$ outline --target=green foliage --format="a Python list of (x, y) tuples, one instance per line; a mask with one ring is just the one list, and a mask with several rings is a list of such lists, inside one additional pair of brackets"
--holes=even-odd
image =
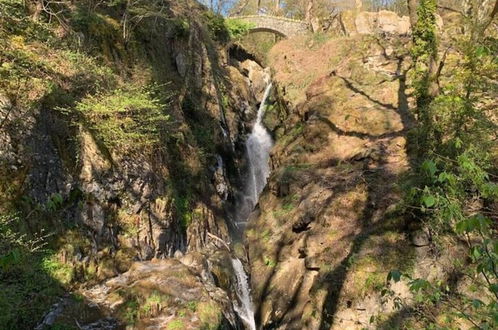
[(54, 34), (49, 24), (34, 21), (28, 16), (26, 14), (25, 2), (22, 0), (0, 0), (0, 40), (6, 35), (15, 35), (22, 36), (29, 41), (42, 41), (51, 44), (56, 43), (57, 39)]
[(183, 321), (181, 320), (173, 320), (169, 322), (168, 323), (166, 329), (169, 330), (181, 330), (185, 329), (185, 325)]
[(415, 58), (420, 58), (427, 59), (427, 56), (437, 51), (436, 20), (437, 0), (421, 0), (417, 10), (418, 20), (413, 32), (413, 36), (414, 44), (412, 48), (412, 52)]
[(74, 29), (85, 34), (98, 44), (103, 44), (109, 42), (115, 42), (121, 38), (120, 30), (120, 26), (118, 22), (105, 15), (99, 13), (85, 6), (79, 6), (76, 11), (72, 12), (71, 20), (71, 24)]
[(190, 25), (187, 19), (177, 19), (173, 20), (174, 28), (174, 36), (178, 38), (184, 38), (188, 36), (190, 31)]
[(125, 89), (117, 89), (110, 92), (94, 95), (89, 95), (76, 104), (76, 110), (80, 111), (87, 119), (92, 129), (96, 132), (98, 137), (109, 147), (117, 147), (123, 150), (136, 150), (157, 144), (169, 118), (169, 115), (165, 114), (165, 105), (161, 99), (155, 96), (155, 92), (153, 88), (143, 88), (130, 86)]
[(418, 20), (416, 25), (413, 30), (413, 45), (411, 50), (415, 63), (415, 77), (414, 81), (415, 95), (417, 99), (417, 112), (420, 120), (423, 124), (419, 129), (420, 148), (425, 149), (429, 139), (430, 131), (432, 128), (432, 120), (428, 106), (434, 96), (434, 85), (437, 79), (434, 70), (438, 56), (438, 43), (436, 25), (436, 20), (437, 0), (421, 0), (418, 6), (417, 15), (418, 13)]
[[(488, 78), (498, 75), (498, 65), (492, 43), (482, 36), (476, 37), (475, 30), (471, 27), (466, 30), (471, 32), (453, 40), (453, 45), (463, 57), (457, 72), (452, 73), (451, 82), (441, 87), (441, 93), (435, 97), (430, 96), (429, 85), (434, 82), (428, 63), (437, 57), (438, 46), (435, 25), (436, 0), (421, 0), (419, 7), (419, 21), (414, 32), (414, 45), (412, 51), (416, 61), (415, 74), (415, 83), (419, 120), (416, 130), (419, 162), (408, 185), (405, 199), (406, 213), (422, 223), (433, 239), (435, 249), (444, 249), (443, 241), (464, 242), (468, 248), (468, 258), (453, 260), (466, 279), (472, 279), (472, 286), (480, 287), (478, 300), (470, 291), (457, 289), (446, 281), (429, 281), (423, 278), (413, 278), (396, 270), (389, 274), (388, 281), (406, 279), (414, 296), (419, 313), (431, 327), (440, 327), (432, 310), (444, 310), (450, 324), (457, 319), (465, 319), (479, 329), (490, 329), (498, 327), (498, 250), (497, 229), (492, 217), (497, 215), (487, 206), (498, 202), (498, 192), (496, 160), (490, 151), (495, 144), (496, 124), (483, 104), (490, 99), (496, 98), (496, 83)], [(397, 307), (407, 307), (406, 302), (392, 296)], [(392, 291), (385, 289), (383, 294), (392, 295)]]
[(0, 310), (0, 327), (7, 329), (24, 329), (33, 328), (46, 310), (57, 298), (63, 291), (57, 279), (53, 278), (48, 270), (55, 271), (54, 264), (45, 262), (53, 255), (42, 249), (46, 244), (46, 236), (42, 235), (30, 236), (22, 234), (18, 230), (20, 219), (18, 215), (0, 215)]
[(221, 42), (228, 42), (230, 39), (230, 33), (227, 27), (226, 22), (223, 16), (212, 12), (205, 12), (204, 16), (206, 20), (207, 26), (212, 38), (213, 38)]
[(212, 330), (219, 329), (220, 325), (223, 315), (219, 307), (215, 304), (211, 302), (200, 302), (197, 306), (197, 311), (201, 324), (201, 329), (206, 330)]
[(226, 26), (228, 30), (230, 38), (233, 39), (238, 39), (248, 34), (250, 30), (254, 28), (255, 26), (254, 24), (250, 23), (237, 19), (230, 19), (226, 20)]
[(263, 256), (263, 260), (265, 265), (271, 268), (272, 268), (276, 267), (277, 263), (277, 261), (276, 261), (272, 258), (268, 256)]
[(58, 255), (52, 251), (46, 254), (43, 258), (41, 264), (43, 271), (59, 282), (64, 285), (70, 284), (74, 278), (74, 268), (67, 264), (61, 262)]
[(181, 221), (181, 225), (185, 231), (191, 223), (193, 218), (193, 215), (191, 209), (190, 201), (190, 197), (188, 196), (177, 196), (174, 200), (174, 201), (176, 212), (178, 216)]
[(123, 316), (127, 324), (132, 325), (137, 321), (139, 313), (139, 303), (134, 299), (130, 300), (129, 300), (125, 303)]
[(227, 42), (231, 39), (239, 39), (244, 36), (248, 34), (251, 29), (254, 28), (254, 24), (250, 23), (237, 19), (226, 19), (222, 16), (218, 14), (211, 12), (206, 12), (204, 16), (205, 16), (207, 24), (208, 29), (210, 32), (212, 37), (217, 40), (223, 42)]

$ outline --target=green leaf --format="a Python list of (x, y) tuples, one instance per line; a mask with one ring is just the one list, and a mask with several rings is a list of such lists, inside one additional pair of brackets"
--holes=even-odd
[(395, 282), (399, 282), (401, 278), (402, 274), (401, 273), (399, 270), (393, 270), (389, 272), (387, 278), (387, 282), (391, 281), (392, 279)]
[(441, 172), (438, 177), (437, 181), (441, 183), (443, 183), (448, 180), (448, 173), (444, 172)]
[(435, 163), (431, 160), (426, 160), (422, 163), (421, 167), (422, 169), (428, 176), (433, 177), (437, 171), (437, 167)]
[(473, 258), (477, 260), (478, 259), (480, 258), (482, 254), (479, 248), (477, 247), (473, 247), (475, 248), (472, 248), (471, 254)]
[(475, 53), (477, 57), (481, 57), (489, 55), (490, 53), (488, 48), (484, 46), (479, 46), (475, 48)]
[(472, 302), (472, 306), (475, 308), (479, 308), (485, 305), (481, 300), (477, 299), (473, 299)]
[(467, 232), (471, 232), (477, 230), (484, 232), (488, 230), (492, 222), (487, 218), (479, 214), (472, 217), (463, 220), (458, 223), (457, 222), (456, 229), (457, 233), (461, 234)]
[(415, 292), (419, 292), (420, 290), (425, 289), (430, 287), (430, 283), (428, 281), (421, 279), (416, 279), (410, 282), (410, 290)]
[(422, 197), (422, 201), (425, 206), (429, 208), (435, 205), (436, 201), (435, 197), (432, 195), (425, 195)]

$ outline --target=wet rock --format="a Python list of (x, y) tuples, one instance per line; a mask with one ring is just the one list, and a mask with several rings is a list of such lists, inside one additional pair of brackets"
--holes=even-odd
[(79, 329), (86, 330), (110, 330), (117, 329), (119, 325), (118, 321), (115, 319), (108, 317), (104, 318), (96, 321), (89, 324), (83, 325)]
[[(176, 260), (169, 259), (134, 263), (128, 272), (106, 282), (104, 286), (85, 291), (85, 296), (90, 300), (110, 312), (111, 316), (118, 313), (125, 307), (128, 300), (135, 301), (143, 306), (151, 303), (148, 297), (155, 296), (154, 305), (150, 313), (139, 316), (134, 328), (162, 328), (165, 323), (181, 320), (186, 328), (200, 328), (206, 324), (223, 327), (237, 327), (237, 320), (230, 301), (225, 293), (211, 284), (202, 282), (200, 275), (197, 271)], [(196, 306), (190, 309), (186, 306)]]

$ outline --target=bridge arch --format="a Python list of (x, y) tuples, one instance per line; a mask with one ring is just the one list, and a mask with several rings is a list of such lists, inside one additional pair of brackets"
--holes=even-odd
[(272, 16), (266, 15), (254, 15), (252, 16), (237, 16), (227, 18), (229, 19), (234, 19), (242, 21), (250, 24), (254, 27), (250, 29), (249, 33), (260, 32), (268, 32), (276, 34), (282, 36), (286, 38), (307, 33), (309, 31), (309, 27), (307, 23), (303, 21), (296, 20), (290, 19), (283, 17)]

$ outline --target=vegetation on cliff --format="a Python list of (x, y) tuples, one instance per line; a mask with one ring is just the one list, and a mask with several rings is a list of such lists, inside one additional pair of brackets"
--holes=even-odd
[[(77, 318), (86, 317), (85, 322), (113, 322), (137, 328), (164, 326), (168, 329), (233, 327), (238, 322), (230, 300), (234, 298), (231, 260), (224, 241), (229, 241), (229, 214), (244, 165), (244, 141), (258, 100), (246, 84), (266, 83), (261, 72), (253, 73), (255, 62), (243, 64), (249, 50), (272, 68), (276, 92), (263, 120), (277, 142), (271, 154), (272, 175), (245, 233), (258, 324), (267, 328), (492, 329), (498, 327), (498, 115), (498, 1), (414, 0), (333, 1), (329, 0), (202, 0), (211, 10), (193, 0), (86, 0), (80, 1), (0, 0), (0, 329), (34, 328), (57, 301), (67, 313), (47, 328), (80, 328)], [(271, 14), (305, 20), (315, 33), (284, 41), (272, 34), (247, 34), (254, 26), (238, 19), (224, 20), (227, 15)], [(402, 19), (390, 12), (383, 16), (360, 11), (389, 9), (410, 16), (412, 35), (391, 33), (377, 28), (380, 17), (395, 26)], [(380, 32), (361, 36), (361, 24)], [(100, 302), (106, 313), (88, 303), (89, 296)], [(246, 253), (236, 244), (237, 255), (243, 259)], [(235, 41), (244, 47), (231, 48)]]
[[(243, 84), (236, 85), (227, 78), (231, 73), (220, 65), (227, 60), (222, 49), (230, 40), (246, 33), (250, 26), (238, 21), (226, 22), (221, 16), (208, 12), (196, 1), (44, 1), (0, 0), (0, 309), (0, 329), (24, 329), (34, 327), (50, 309), (66, 292), (99, 282), (128, 270), (133, 260), (144, 260), (186, 249), (189, 225), (196, 224), (195, 232), (210, 224), (227, 234), (225, 221), (214, 216), (223, 212), (224, 203), (211, 185), (217, 153), (221, 153), (229, 160), (235, 156), (232, 143), (236, 142), (239, 114), (232, 110)], [(198, 309), (204, 323), (222, 322), (219, 306), (203, 297)], [(150, 313), (137, 309), (122, 317), (121, 322), (135, 323)], [(78, 308), (82, 308), (84, 299), (76, 293), (71, 298)], [(59, 326), (74, 327), (74, 319)], [(164, 303), (155, 314), (170, 307)], [(233, 135), (223, 138), (223, 130)]]
[[(460, 267), (454, 279), (449, 281), (431, 281), (426, 278), (413, 278), (409, 276), (411, 289), (417, 296), (417, 311), (435, 327), (440, 323), (435, 308), (445, 315), (447, 324), (462, 319), (479, 329), (495, 328), (498, 324), (498, 244), (496, 228), (498, 185), (496, 180), (498, 155), (496, 148), (496, 111), (498, 62), (496, 33), (487, 30), (497, 14), (498, 4), (477, 5), (463, 4), (461, 8), (466, 10), (462, 25), (464, 33), (441, 39), (436, 30), (435, 20), (437, 0), (421, 0), (418, 6), (416, 26), (414, 30), (412, 51), (415, 63), (414, 82), (417, 104), (418, 125), (412, 136), (414, 143), (412, 147), (417, 156), (413, 176), (409, 182), (405, 211), (413, 220), (422, 222), (439, 250), (447, 250), (445, 246), (460, 241), (468, 248), (467, 257), (454, 260)], [(454, 65), (453, 61), (458, 62), (458, 69), (441, 77), (443, 65)], [(468, 289), (456, 290), (450, 287), (464, 278)], [(388, 277), (399, 280), (399, 273), (395, 272)], [(440, 51), (439, 47), (446, 47), (446, 51)]]
[[(274, 169), (267, 192), (260, 200), (260, 214), (247, 234), (252, 261), (255, 296), (259, 301), (258, 320), (264, 325), (285, 327), (295, 325), (311, 328), (496, 328), (496, 219), (497, 213), (496, 90), (496, 2), (409, 1), (416, 4), (414, 33), (410, 37), (385, 34), (372, 36), (321, 34), (279, 42), (269, 53), (269, 62), (274, 71), (274, 78), (289, 109), (270, 113), (269, 123), (278, 138), (272, 157)], [(272, 122), (279, 116), (286, 118), (278, 124)], [(402, 13), (408, 13), (406, 1)], [(285, 294), (294, 298), (290, 304)]]

